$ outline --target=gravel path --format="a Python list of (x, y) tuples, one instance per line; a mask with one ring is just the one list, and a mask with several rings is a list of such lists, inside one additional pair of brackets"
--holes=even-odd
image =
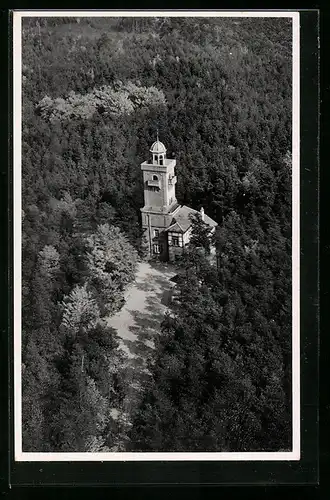
[(127, 357), (124, 370), (126, 391), (122, 409), (130, 421), (134, 418), (134, 414), (139, 405), (143, 388), (144, 388), (150, 375), (147, 368), (147, 362), (154, 349), (153, 340), (160, 332), (160, 326), (169, 303), (170, 291), (174, 283), (169, 280), (177, 273), (171, 265), (141, 262), (138, 266), (135, 282), (130, 286), (125, 295), (125, 304), (122, 309), (108, 320), (108, 325), (117, 331), (120, 341), (122, 350), (126, 353)]
[(121, 310), (109, 319), (108, 325), (117, 330), (117, 332), (121, 340), (122, 348), (130, 358), (134, 358), (144, 356), (149, 350), (153, 348), (153, 336), (159, 334), (160, 325), (169, 302), (170, 289), (174, 284), (169, 280), (176, 274), (172, 266), (165, 264), (157, 264), (143, 262), (139, 263), (135, 282), (130, 286), (125, 295), (125, 304)]

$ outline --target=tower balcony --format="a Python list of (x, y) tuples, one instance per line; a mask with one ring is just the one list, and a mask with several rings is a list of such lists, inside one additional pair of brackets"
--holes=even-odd
[(148, 161), (141, 163), (141, 171), (157, 172), (162, 173), (169, 172), (170, 169), (175, 167), (176, 165), (176, 161), (175, 159), (171, 159), (165, 158), (164, 161), (163, 165), (159, 165), (159, 164)]
[(160, 180), (148, 180), (147, 183), (148, 187), (153, 187), (160, 188)]

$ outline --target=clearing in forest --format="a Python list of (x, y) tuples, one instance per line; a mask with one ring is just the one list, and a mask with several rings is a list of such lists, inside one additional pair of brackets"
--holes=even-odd
[(169, 304), (171, 289), (174, 283), (170, 281), (175, 274), (174, 268), (167, 264), (156, 264), (145, 262), (139, 262), (135, 282), (130, 286), (125, 295), (125, 303), (121, 310), (113, 316), (109, 318), (108, 325), (116, 330), (120, 339), (122, 348), (130, 358), (142, 358), (141, 361), (145, 361), (148, 353), (153, 347), (153, 342), (154, 336), (159, 334), (160, 330), (160, 325), (162, 321)]
[(135, 281), (127, 290), (125, 296), (125, 303), (121, 310), (108, 319), (108, 325), (117, 331), (122, 349), (127, 355), (127, 366), (125, 370), (125, 381), (126, 391), (124, 405), (124, 409), (131, 417), (138, 405), (144, 383), (148, 377), (147, 362), (154, 348), (154, 337), (160, 334), (160, 326), (170, 302), (171, 290), (174, 284), (171, 279), (176, 273), (174, 268), (171, 264), (139, 262)]

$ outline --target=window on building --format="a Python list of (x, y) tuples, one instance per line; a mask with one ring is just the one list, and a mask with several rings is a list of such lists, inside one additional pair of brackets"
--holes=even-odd
[(172, 245), (175, 246), (179, 246), (179, 237), (177, 236), (172, 236)]
[(160, 155), (159, 160), (160, 165), (163, 165), (163, 156), (161, 156)]
[(154, 159), (155, 157), (155, 162), (158, 162), (158, 155), (155, 155)]
[(154, 229), (154, 237), (158, 238), (159, 236), (159, 229)]
[(154, 244), (153, 247), (153, 253), (156, 254), (161, 254), (163, 250), (163, 248), (161, 244)]
[(158, 176), (157, 175), (153, 175), (153, 179), (154, 181), (158, 181)]

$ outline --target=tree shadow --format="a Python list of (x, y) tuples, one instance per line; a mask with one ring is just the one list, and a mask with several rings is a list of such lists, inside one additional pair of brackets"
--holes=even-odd
[(156, 299), (152, 301), (148, 301), (147, 305), (145, 307), (145, 311), (147, 311), (146, 315), (147, 314), (154, 319), (154, 321), (158, 320), (159, 316), (163, 316), (164, 314), (164, 308), (162, 307), (162, 303), (163, 293), (161, 293), (160, 295), (159, 293), (159, 298), (154, 298)]
[(163, 274), (166, 273), (170, 274), (171, 273), (175, 273), (177, 272), (177, 268), (175, 265), (168, 262), (153, 261), (149, 261), (149, 263), (150, 267), (158, 271)]
[(157, 329), (159, 326), (159, 319), (163, 315), (160, 309), (155, 306), (150, 304), (147, 308), (148, 313), (141, 313), (140, 311), (128, 310), (134, 320), (134, 325), (129, 327), (129, 330), (134, 332), (135, 334), (136, 328), (144, 330)]
[(149, 283), (141, 282), (136, 282), (135, 287), (139, 290), (147, 292), (152, 291), (156, 290), (155, 289), (154, 285), (153, 285)]
[(162, 293), (161, 302), (162, 304), (168, 307), (169, 305), (170, 307), (172, 296), (172, 291), (170, 288), (169, 290), (165, 290), (163, 294)]
[(145, 364), (144, 361), (145, 358), (152, 354), (154, 350), (153, 347), (147, 345), (147, 339), (141, 340), (138, 339), (133, 341), (131, 340), (126, 339), (122, 341), (129, 349), (136, 359), (137, 363), (135, 366), (139, 365), (141, 367)]
[(151, 305), (158, 306), (160, 309), (160, 297), (162, 296), (163, 292), (155, 291), (155, 293), (153, 293), (153, 295), (148, 296), (146, 300), (147, 306)]
[(146, 312), (141, 313), (140, 311), (130, 310), (129, 311), (134, 321), (134, 325), (129, 326), (129, 331), (135, 336), (134, 340), (126, 339), (122, 340), (123, 344), (128, 348), (131, 355), (135, 358), (140, 358), (143, 360), (152, 357), (154, 350), (154, 339), (160, 334), (161, 328), (161, 324), (164, 318), (164, 310), (159, 306), (159, 302), (157, 299), (156, 302), (147, 305)]
[[(125, 365), (123, 369), (125, 374), (125, 395), (121, 403), (121, 409), (130, 415), (130, 419), (134, 418), (134, 414), (139, 408), (141, 399), (143, 396), (145, 389), (151, 381), (151, 375), (147, 366), (148, 361), (144, 354), (143, 358), (138, 356), (131, 357), (125, 360)], [(134, 345), (132, 349), (136, 349)]]
[[(141, 357), (129, 356), (131, 357), (126, 357), (125, 362), (125, 378), (129, 378), (132, 377), (136, 370), (137, 369), (141, 370), (142, 372), (144, 369), (145, 363), (143, 358)], [(130, 346), (125, 343), (127, 342), (131, 342), (126, 340), (122, 343), (129, 349)], [(126, 352), (125, 355), (127, 356)]]
[(167, 289), (171, 288), (172, 285), (169, 279), (169, 277), (157, 276), (155, 277), (153, 277), (154, 282), (158, 285), (162, 287), (163, 289)]
[(134, 286), (144, 295), (143, 300), (137, 302), (141, 304), (142, 311), (138, 310), (132, 300), (133, 309), (129, 309), (125, 307), (126, 320), (129, 324), (124, 326), (131, 334), (129, 339), (121, 337), (122, 348), (125, 352), (127, 358), (124, 369), (125, 386), (127, 387), (125, 399), (125, 406), (129, 411), (130, 415), (138, 406), (138, 401), (150, 380), (151, 374), (149, 370), (154, 361), (155, 349), (155, 341), (161, 333), (161, 327), (166, 309), (170, 307), (171, 301), (172, 289), (174, 285), (170, 280), (174, 273), (161, 263), (153, 263), (152, 266), (160, 272), (158, 273), (146, 273)]

